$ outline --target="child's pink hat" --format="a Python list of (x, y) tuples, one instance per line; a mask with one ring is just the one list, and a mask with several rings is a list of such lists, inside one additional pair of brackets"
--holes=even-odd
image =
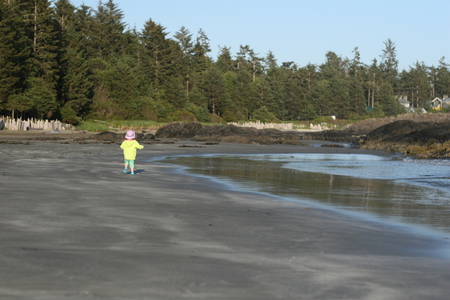
[(135, 139), (135, 132), (132, 130), (128, 130), (126, 134), (125, 139)]

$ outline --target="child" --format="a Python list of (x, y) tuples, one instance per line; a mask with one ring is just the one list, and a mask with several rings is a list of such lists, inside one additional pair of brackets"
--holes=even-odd
[(128, 166), (130, 167), (131, 175), (134, 175), (134, 160), (136, 159), (136, 155), (137, 149), (143, 149), (144, 147), (145, 146), (139, 144), (138, 142), (134, 140), (135, 138), (135, 132), (132, 130), (128, 130), (125, 137), (125, 141), (123, 141), (120, 147), (124, 152), (124, 168), (123, 173), (128, 173)]

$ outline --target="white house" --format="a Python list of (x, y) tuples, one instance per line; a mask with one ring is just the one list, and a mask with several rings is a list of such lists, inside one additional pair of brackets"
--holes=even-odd
[(400, 96), (400, 99), (398, 100), (399, 104), (400, 104), (406, 108), (407, 108), (407, 109), (411, 107), (411, 102), (407, 100), (407, 96)]
[(430, 107), (431, 109), (438, 110), (450, 108), (450, 98), (446, 95), (444, 95), (444, 96), (442, 99), (438, 97), (435, 98), (427, 103)]

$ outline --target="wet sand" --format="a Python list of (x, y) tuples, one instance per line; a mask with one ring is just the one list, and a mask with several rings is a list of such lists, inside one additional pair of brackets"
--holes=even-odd
[(386, 154), (351, 149), (307, 147), (303, 146), (222, 144), (211, 145), (183, 140), (144, 144), (145, 149), (138, 152), (137, 175), (122, 175), (122, 154), (118, 144), (73, 141), (75, 134), (55, 135), (60, 140), (48, 141), (33, 140), (38, 134), (31, 136), (0, 132), (0, 192), (0, 299), (315, 299), (445, 299), (450, 291), (448, 283), (450, 279), (449, 240), (410, 231), (391, 225), (358, 219), (331, 211), (285, 201), (265, 195), (227, 190), (221, 183), (177, 172), (177, 167), (157, 164), (145, 159), (166, 155), (211, 153), (288, 153), (317, 152)]

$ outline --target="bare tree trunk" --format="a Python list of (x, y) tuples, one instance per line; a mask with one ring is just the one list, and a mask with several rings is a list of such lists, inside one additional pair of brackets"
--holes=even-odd
[(417, 84), (416, 95), (416, 107), (419, 107), (419, 104), (418, 106), (419, 102), (419, 87)]
[(374, 86), (372, 93), (372, 108), (374, 108), (374, 98), (375, 92), (375, 88)]
[(34, 13), (34, 29), (33, 46), (33, 51), (36, 52), (37, 50), (37, 16), (38, 12), (37, 5), (37, 1), (34, 1), (35, 10)]

